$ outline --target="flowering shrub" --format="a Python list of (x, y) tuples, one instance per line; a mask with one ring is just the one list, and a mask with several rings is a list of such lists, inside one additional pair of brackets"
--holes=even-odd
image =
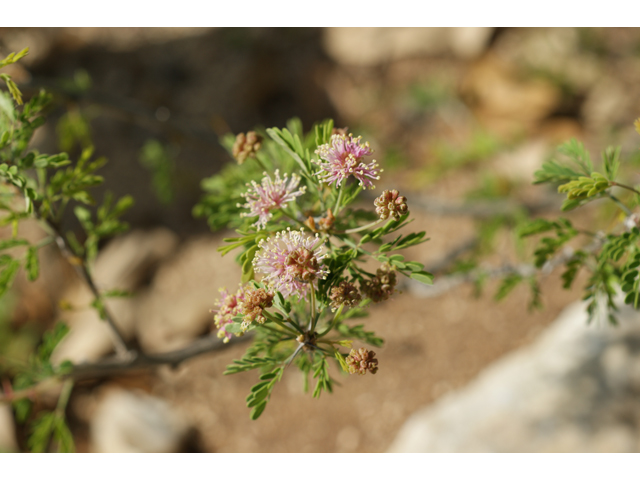
[[(354, 343), (367, 343), (375, 347), (383, 341), (360, 325), (353, 325), (353, 320), (365, 316), (368, 303), (388, 300), (395, 293), (398, 273), (430, 285), (432, 278), (421, 263), (405, 261), (404, 256), (395, 252), (426, 241), (425, 232), (393, 235), (409, 223), (409, 208), (406, 199), (395, 190), (385, 191), (369, 205), (358, 203), (358, 195), (365, 189), (374, 189), (382, 171), (375, 160), (364, 159), (374, 154), (368, 142), (334, 128), (331, 119), (316, 125), (312, 133), (304, 135), (299, 121), (292, 120), (286, 129), (267, 129), (263, 136), (255, 132), (242, 133), (223, 141), (238, 162), (202, 185), (211, 192), (196, 208), (196, 214), (209, 216), (211, 226), (222, 227), (215, 219), (220, 213), (219, 198), (244, 198), (246, 203), (235, 203), (236, 211), (226, 210), (230, 217), (227, 225), (237, 227), (238, 237), (224, 239), (229, 244), (219, 249), (223, 255), (239, 248), (238, 261), (242, 267), (241, 286), (234, 296), (222, 290), (214, 317), (218, 335), (225, 340), (253, 332), (253, 343), (244, 356), (228, 367), (227, 375), (258, 368), (262, 373), (246, 401), (253, 419), (258, 418), (265, 408), (272, 390), (289, 365), (296, 365), (305, 375), (316, 379), (313, 396), (332, 390), (333, 381), (328, 369), (328, 361), (332, 358), (345, 373), (377, 373), (378, 362), (374, 352), (363, 347), (342, 352)], [(263, 172), (260, 185), (253, 177), (258, 170), (248, 168), (254, 161)], [(244, 147), (252, 138), (252, 148)], [(246, 220), (238, 225), (237, 218)]]
[[(39, 249), (55, 242), (93, 293), (92, 306), (113, 331), (115, 356), (93, 363), (52, 365), (50, 355), (69, 329), (61, 322), (44, 335), (43, 342), (27, 364), (10, 368), (11, 384), (4, 381), (0, 401), (12, 403), (19, 421), (28, 423), (28, 447), (34, 451), (74, 451), (73, 438), (65, 421), (66, 408), (77, 378), (95, 378), (113, 372), (165, 364), (176, 366), (188, 358), (218, 349), (235, 337), (246, 335), (253, 340), (245, 355), (227, 368), (227, 374), (260, 369), (259, 380), (246, 400), (253, 420), (262, 415), (273, 389), (290, 364), (316, 379), (313, 397), (334, 388), (328, 362), (333, 361), (346, 374), (375, 374), (379, 367), (375, 353), (360, 345), (381, 346), (383, 341), (354, 320), (366, 316), (367, 304), (392, 297), (400, 274), (430, 285), (432, 277), (419, 262), (406, 261), (398, 251), (426, 241), (425, 233), (396, 234), (410, 222), (407, 200), (395, 190), (385, 191), (373, 202), (358, 202), (358, 195), (365, 189), (373, 189), (381, 174), (369, 144), (343, 130), (334, 130), (331, 119), (315, 126), (311, 134), (304, 135), (299, 120), (291, 120), (285, 130), (276, 128), (224, 138), (223, 142), (237, 162), (203, 183), (206, 194), (194, 210), (194, 215), (206, 218), (212, 229), (234, 228), (239, 236), (225, 239), (227, 245), (220, 249), (223, 255), (236, 250), (239, 267), (236, 291), (223, 289), (212, 302), (214, 334), (172, 352), (148, 354), (125, 340), (104, 299), (129, 294), (119, 290), (102, 291), (93, 281), (92, 268), (101, 239), (127, 231), (128, 225), (119, 219), (134, 202), (128, 195), (116, 201), (108, 193), (99, 207), (90, 190), (104, 181), (99, 172), (106, 159), (92, 159), (93, 149), (85, 129), (69, 129), (84, 135), (80, 143), (87, 146), (76, 160), (67, 154), (47, 155), (28, 148), (34, 131), (45, 122), (43, 114), (52, 97), (42, 90), (23, 105), (22, 93), (9, 75), (0, 74), (10, 93), (0, 92), (0, 172), (2, 195), (0, 225), (13, 225), (12, 238), (0, 241), (0, 296), (10, 288), (21, 267), (32, 281), (39, 277)], [(145, 154), (149, 166), (160, 166), (154, 182), (165, 187), (172, 167), (153, 144)], [(36, 219), (49, 236), (36, 245), (19, 236), (18, 223), (25, 218)], [(52, 389), (60, 391), (55, 411), (39, 408), (36, 416), (31, 412), (37, 392)], [(65, 211), (71, 207), (83, 230), (82, 241), (61, 226)], [(13, 63), (28, 53), (27, 49), (0, 62), (0, 67)]]

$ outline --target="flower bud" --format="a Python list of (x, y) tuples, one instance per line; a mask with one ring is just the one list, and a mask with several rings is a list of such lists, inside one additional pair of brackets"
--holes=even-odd
[(255, 154), (261, 147), (262, 137), (253, 131), (249, 131), (246, 135), (243, 133), (238, 134), (232, 149), (232, 154), (240, 166), (248, 158), (255, 158)]
[(380, 219), (385, 220), (389, 218), (398, 219), (408, 212), (407, 200), (405, 196), (400, 196), (398, 190), (384, 190), (381, 195), (374, 200), (374, 204), (376, 207), (376, 213)]
[(388, 264), (384, 264), (376, 271), (376, 276), (369, 280), (365, 280), (361, 281), (361, 292), (376, 303), (386, 300), (394, 293), (397, 282), (396, 274), (393, 268)]
[(246, 292), (242, 306), (242, 313), (244, 316), (242, 324), (243, 332), (249, 327), (252, 322), (263, 324), (266, 319), (263, 314), (263, 310), (272, 306), (274, 295), (267, 292), (264, 288), (250, 290)]
[(348, 307), (353, 307), (358, 305), (361, 300), (361, 296), (356, 286), (346, 281), (342, 281), (338, 286), (331, 289), (330, 297), (332, 310), (335, 310), (342, 305)]
[(358, 374), (362, 375), (366, 374), (367, 370), (374, 374), (378, 371), (378, 359), (375, 358), (375, 353), (364, 348), (357, 349), (359, 350), (352, 349), (349, 355), (345, 359), (350, 374), (358, 373)]

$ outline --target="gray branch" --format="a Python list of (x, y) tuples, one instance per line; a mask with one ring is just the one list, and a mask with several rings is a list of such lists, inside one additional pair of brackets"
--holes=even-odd
[(232, 344), (248, 341), (253, 337), (250, 333), (240, 337), (234, 337), (226, 344), (220, 339), (213, 335), (196, 339), (186, 347), (163, 353), (150, 354), (134, 351), (132, 358), (111, 357), (98, 362), (73, 365), (72, 371), (65, 376), (76, 380), (100, 378), (164, 365), (168, 365), (175, 368), (185, 361), (197, 356), (221, 350)]

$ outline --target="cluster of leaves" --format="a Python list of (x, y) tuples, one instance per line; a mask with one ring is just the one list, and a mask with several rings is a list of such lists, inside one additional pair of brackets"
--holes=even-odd
[[(522, 226), (518, 232), (522, 238), (544, 233), (553, 235), (540, 238), (534, 253), (534, 265), (540, 269), (562, 265), (564, 269), (562, 276), (564, 288), (571, 288), (579, 272), (584, 269), (590, 274), (584, 288), (583, 300), (587, 301), (588, 320), (605, 316), (613, 324), (617, 323), (616, 314), (617, 309), (616, 298), (621, 290), (624, 294), (624, 303), (640, 309), (640, 281), (638, 274), (640, 259), (638, 216), (632, 213), (632, 208), (640, 203), (640, 192), (634, 186), (619, 183), (618, 179), (621, 163), (620, 148), (608, 147), (602, 154), (601, 171), (596, 170), (588, 152), (583, 144), (574, 139), (558, 147), (559, 157), (545, 162), (540, 170), (535, 173), (535, 184), (548, 183), (558, 186), (558, 191), (567, 195), (562, 207), (562, 211), (569, 211), (598, 199), (607, 199), (619, 208), (618, 222), (608, 232), (583, 230), (574, 227), (571, 221), (565, 218), (559, 218), (555, 220), (536, 219)], [(580, 238), (589, 240), (578, 245), (574, 240)], [(617, 187), (621, 189), (622, 196), (612, 190)], [(513, 283), (513, 279), (505, 279), (506, 283)]]
[[(34, 452), (46, 452), (50, 449), (52, 439), (55, 446), (54, 450), (61, 452), (71, 452), (75, 450), (73, 439), (65, 420), (65, 407), (70, 393), (71, 383), (64, 383), (63, 388), (63, 393), (54, 411), (40, 411), (33, 419), (29, 421), (34, 403), (30, 398), (22, 398), (13, 402), (16, 418), (21, 423), (29, 422), (28, 428), (31, 433), (27, 442), (29, 449)], [(62, 377), (70, 371), (72, 367), (71, 362), (65, 362), (55, 367), (51, 362), (50, 357), (55, 348), (68, 332), (68, 327), (62, 323), (57, 323), (52, 330), (45, 332), (41, 343), (35, 353), (31, 355), (26, 364), (20, 364), (14, 368), (17, 370), (13, 383), (13, 389), (18, 391), (26, 390), (47, 380)]]
[[(97, 205), (90, 189), (103, 184), (103, 177), (96, 172), (107, 162), (104, 158), (93, 159), (93, 146), (87, 142), (86, 130), (80, 129), (65, 129), (66, 141), (69, 146), (79, 144), (85, 146), (75, 161), (66, 153), (45, 154), (30, 147), (34, 132), (45, 123), (45, 114), (53, 98), (42, 90), (23, 103), (21, 92), (6, 74), (2, 74), (10, 93), (0, 92), (0, 201), (0, 226), (12, 225), (12, 237), (0, 241), (0, 297), (10, 288), (19, 270), (23, 267), (29, 281), (37, 280), (40, 272), (38, 253), (41, 248), (55, 241), (71, 256), (73, 265), (88, 274), (102, 239), (125, 231), (128, 225), (120, 219), (133, 203), (131, 197), (124, 197), (116, 201), (107, 193), (101, 206)], [(13, 389), (17, 391), (27, 389), (48, 378), (60, 378), (70, 369), (69, 363), (54, 367), (49, 361), (52, 350), (66, 332), (66, 327), (60, 326), (46, 333), (37, 354), (13, 377)], [(28, 441), (29, 448), (42, 452), (49, 448), (49, 439), (53, 436), (60, 452), (73, 450), (73, 441), (64, 420), (65, 400), (52, 412), (42, 412), (32, 426), (32, 435)], [(36, 219), (48, 234), (45, 239), (35, 244), (20, 236), (19, 222), (25, 219)], [(73, 211), (82, 228), (80, 238), (63, 227), (68, 209)], [(17, 417), (24, 422), (29, 415), (31, 402), (27, 398), (14, 402)], [(14, 62), (28, 53), (26, 49), (1, 61), (0, 68)], [(104, 319), (105, 313), (101, 293), (92, 304)], [(76, 143), (71, 138), (74, 134), (78, 136)]]
[[(19, 89), (15, 83), (7, 73), (0, 74), (0, 79), (4, 80), (8, 89), (12, 96), (15, 100), (17, 104), (23, 105), (22, 94)], [(9, 54), (6, 58), (0, 61), (0, 69), (8, 65), (15, 63), (28, 54), (29, 50), (30, 49), (26, 48), (21, 51), (17, 53), (14, 52)]]

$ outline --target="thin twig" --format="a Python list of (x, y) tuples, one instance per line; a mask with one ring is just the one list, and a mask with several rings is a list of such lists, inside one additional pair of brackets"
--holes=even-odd
[(606, 193), (611, 200), (615, 202), (620, 209), (628, 216), (632, 215), (632, 211), (623, 203), (616, 197), (614, 195), (607, 191)]
[(437, 274), (446, 270), (462, 255), (476, 248), (480, 243), (480, 239), (478, 236), (471, 238), (448, 252), (440, 259), (434, 262), (427, 267), (426, 270), (433, 274)]
[(640, 195), (640, 192), (632, 187), (622, 184), (615, 182), (610, 182), (610, 185), (615, 186), (626, 189), (633, 192), (637, 195)]
[(68, 241), (57, 225), (48, 220), (43, 218), (37, 213), (37, 209), (34, 209), (36, 217), (43, 223), (45, 227), (55, 238), (56, 243), (63, 254), (79, 275), (87, 284), (96, 300), (102, 302), (102, 311), (108, 324), (114, 335), (113, 339), (116, 352), (119, 356), (127, 356), (135, 355), (135, 352), (128, 347), (124, 336), (120, 329), (115, 322), (113, 317), (106, 305), (102, 300), (102, 296), (96, 285), (84, 259), (77, 257), (74, 253)]
[[(494, 201), (490, 200), (456, 201), (423, 195), (418, 192), (407, 192), (406, 195), (409, 199), (411, 209), (418, 210), (430, 214), (442, 216), (464, 216), (481, 219), (488, 218), (498, 215), (512, 215), (524, 210), (531, 215), (538, 214), (546, 211), (559, 209), (560, 204), (557, 197), (550, 197), (538, 202), (517, 202), (503, 199)], [(360, 195), (364, 200), (373, 202), (376, 196), (367, 190)]]
[[(428, 286), (415, 282), (408, 283), (409, 290), (414, 294), (422, 298), (432, 298), (437, 297), (446, 293), (454, 288), (466, 283), (472, 283), (482, 278), (500, 278), (512, 274), (516, 274), (526, 278), (535, 276), (539, 272), (545, 276), (549, 275), (555, 268), (566, 263), (575, 258), (575, 252), (572, 248), (567, 247), (558, 255), (548, 261), (539, 269), (530, 264), (519, 264), (515, 265), (509, 264), (492, 268), (482, 267), (463, 273), (454, 274), (438, 279), (432, 286)], [(605, 238), (603, 234), (597, 234), (592, 241), (582, 250), (588, 253), (593, 253), (603, 246)]]

